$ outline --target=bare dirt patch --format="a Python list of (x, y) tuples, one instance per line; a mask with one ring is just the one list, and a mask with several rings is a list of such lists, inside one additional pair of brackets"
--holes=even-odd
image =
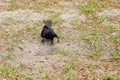
[[(98, 79), (102, 80), (106, 79), (115, 80), (119, 80), (120, 75), (119, 70), (120, 64), (119, 62), (120, 58), (119, 53), (120, 45), (119, 47), (120, 40), (119, 36), (120, 24), (120, 9), (113, 6), (105, 5), (103, 7), (99, 12), (99, 7), (101, 7), (97, 1), (90, 1), (86, 0), (86, 2), (81, 0), (76, 0), (54, 1), (49, 3), (46, 1), (42, 2), (38, 1), (39, 4), (36, 4), (37, 8), (32, 4), (25, 5), (29, 8), (21, 5), (18, 6), (14, 4), (22, 3), (18, 0), (17, 2), (13, 0), (12, 4), (8, 1), (1, 2), (0, 4), (3, 8), (0, 11), (0, 68), (0, 79), (3, 78), (10, 80), (11, 79), (19, 80), (16, 78), (20, 78), (20, 80), (31, 80), (35, 79), (42, 80), (46, 79), (51, 80), (57, 79), (64, 80), (87, 80)], [(41, 41), (40, 32), (42, 28), (43, 24), (42, 20), (46, 20), (50, 18), (53, 22), (53, 28), (60, 38), (60, 42), (58, 44), (56, 38), (53, 46), (50, 46), (49, 41), (42, 44)], [(97, 7), (91, 10), (88, 5), (90, 4)], [(8, 3), (10, 7), (9, 10), (5, 10), (7, 6), (3, 5)], [(42, 3), (49, 5), (44, 7), (46, 5), (38, 5)], [(109, 4), (109, 1), (105, 1), (105, 4)], [(37, 3), (35, 1), (31, 0), (33, 3)], [(84, 13), (81, 12), (83, 7)], [(104, 5), (104, 0), (100, 2), (103, 3)], [(25, 1), (24, 4), (28, 4)], [(86, 4), (84, 5), (81, 4)], [(7, 71), (8, 68), (8, 73)]]

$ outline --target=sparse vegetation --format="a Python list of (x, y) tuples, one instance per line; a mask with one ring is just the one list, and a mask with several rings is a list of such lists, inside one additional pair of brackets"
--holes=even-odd
[(26, 31), (31, 33), (32, 36), (33, 34), (33, 36), (37, 34), (38, 31), (36, 29), (33, 25), (28, 24), (26, 25), (25, 26)]
[(61, 13), (59, 12), (58, 12), (52, 11), (54, 12), (49, 12), (52, 13), (51, 17), (48, 19), (53, 21), (53, 24), (61, 24), (64, 20), (60, 17)]
[(73, 71), (71, 72), (70, 72), (68, 76), (68, 80), (75, 80), (76, 73), (77, 72)]
[(49, 79), (49, 74), (47, 72), (44, 77), (47, 79)]
[(6, 58), (8, 59), (12, 59), (12, 57), (11, 53), (7, 51), (6, 54)]
[(65, 49), (66, 48), (61, 48), (58, 52), (59, 54), (66, 55), (70, 53), (70, 51)]
[(113, 76), (109, 74), (104, 74), (103, 76), (105, 80), (114, 80)]
[(120, 59), (120, 50), (116, 50), (113, 54), (112, 58), (113, 56), (113, 59)]
[(75, 67), (71, 64), (67, 64), (63, 70), (63, 72), (69, 72), (69, 71), (74, 69)]
[(22, 80), (32, 80), (33, 79), (30, 75), (26, 75), (22, 78), (20, 79)]
[(102, 55), (101, 54), (101, 52), (97, 51), (93, 52), (92, 51), (89, 55), (90, 57), (94, 57)]
[(106, 15), (101, 15), (99, 19), (98, 18), (98, 22), (99, 24), (105, 21), (106, 17)]
[(14, 78), (15, 76), (15, 74), (14, 74), (16, 70), (12, 68), (9, 66), (4, 66), (6, 67), (2, 67), (0, 68), (0, 72), (4, 77), (8, 78), (6, 77)]
[(107, 25), (107, 28), (111, 31), (120, 30), (120, 27), (114, 24), (115, 23), (111, 23)]
[(118, 67), (120, 66), (120, 62), (116, 62), (114, 65)]
[(88, 2), (82, 5), (81, 8), (81, 13), (88, 15), (91, 14), (96, 11), (100, 9), (98, 4), (100, 4), (98, 2), (88, 1)]
[[(120, 63), (120, 19), (120, 1), (118, 0), (50, 0), (1, 0), (0, 3), (0, 79), (3, 80), (120, 80), (120, 75), (119, 71)], [(42, 20), (51, 20), (53, 23), (52, 27), (60, 38), (60, 43), (55, 42), (54, 46), (50, 46), (46, 44), (41, 44), (40, 42), (41, 40), (40, 33), (44, 24)]]

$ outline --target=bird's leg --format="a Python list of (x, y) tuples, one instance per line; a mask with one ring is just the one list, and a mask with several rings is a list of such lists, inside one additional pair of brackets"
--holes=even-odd
[(59, 42), (59, 38), (60, 37), (56, 36), (57, 40), (58, 38), (57, 42)]
[(45, 39), (44, 38), (40, 41), (43, 43), (44, 43)]
[(53, 45), (53, 43), (54, 39), (51, 40), (51, 45)]

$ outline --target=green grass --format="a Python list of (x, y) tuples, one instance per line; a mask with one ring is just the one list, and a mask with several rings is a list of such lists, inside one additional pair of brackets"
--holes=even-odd
[(16, 0), (9, 0), (10, 5), (6, 8), (8, 11), (13, 11), (20, 8), (20, 6), (17, 2)]
[(60, 5), (59, 4), (59, 0), (54, 0), (50, 1), (48, 0), (44, 1), (40, 0), (10, 0), (8, 1), (9, 5), (6, 7), (4, 8), (8, 11), (14, 11), (20, 9), (31, 9), (37, 11), (41, 11), (45, 9), (46, 8), (50, 7), (54, 7), (55, 6), (54, 3), (58, 4), (56, 5), (60, 7), (62, 6)]
[(66, 34), (60, 33), (59, 32), (60, 39), (64, 39), (62, 40), (67, 39), (68, 39), (68, 36)]
[(62, 24), (63, 20), (64, 21), (60, 16), (61, 16), (61, 12), (58, 12), (54, 11), (54, 13), (53, 11), (51, 15), (48, 19), (48, 20), (52, 20), (53, 24)]
[(68, 75), (68, 80), (75, 80), (76, 72), (75, 71), (71, 71)]
[(102, 34), (101, 31), (97, 30), (92, 30), (94, 31), (84, 33), (80, 39), (81, 40), (85, 40), (90, 41), (98, 39), (101, 39), (102, 38)]
[[(100, 56), (102, 51), (102, 48), (106, 46), (103, 46), (102, 43), (103, 42), (101, 42), (104, 37), (102, 34), (103, 34), (101, 30), (94, 30), (92, 31), (83, 33), (81, 37), (80, 37), (78, 41), (79, 41), (80, 46), (84, 47), (89, 49), (91, 53), (89, 53), (89, 56), (92, 57)], [(101, 46), (102, 46), (102, 47), (101, 48)]]
[(88, 69), (92, 69), (94, 65), (93, 64), (92, 62), (87, 64)]
[(77, 62), (78, 56), (76, 56), (74, 57), (68, 61), (64, 67), (63, 68), (61, 74), (65, 76), (64, 77), (67, 79), (65, 80), (75, 80), (76, 78), (77, 72), (77, 68), (76, 70), (77, 66), (75, 66), (79, 64)]
[(17, 37), (18, 35), (18, 31), (14, 30), (12, 30), (12, 37)]
[(4, 19), (1, 24), (2, 26), (0, 27), (5, 26), (13, 26), (13, 24), (15, 24), (19, 23), (19, 21), (12, 17), (8, 17)]
[(104, 74), (103, 77), (105, 80), (115, 80), (113, 76), (110, 74)]
[[(73, 27), (73, 29), (78, 30), (79, 30), (83, 29), (83, 25), (84, 27), (85, 29), (85, 26), (81, 23), (83, 22), (79, 19), (75, 18), (76, 19), (72, 21), (71, 24)], [(81, 28), (81, 26), (82, 26), (82, 27)]]
[(22, 78), (20, 79), (22, 80), (33, 80), (32, 76), (28, 75), (26, 75)]
[(12, 59), (12, 54), (8, 51), (6, 51), (6, 59)]
[[(50, 4), (46, 1), (34, 0), (36, 1), (31, 0), (27, 1), (29, 0), (10, 0), (9, 3), (10, 5), (6, 7), (6, 10), (10, 11), (14, 11), (18, 9), (22, 9), (20, 8), (26, 9), (26, 7), (30, 9), (33, 9), (38, 11), (44, 9), (44, 7), (47, 7), (45, 6)], [(31, 3), (32, 3), (32, 4), (31, 5)]]
[(99, 3), (98, 2), (88, 1), (88, 2), (83, 4), (81, 7), (81, 13), (84, 14), (88, 15), (94, 13), (96, 11), (100, 10), (99, 5)]
[(69, 63), (67, 63), (63, 69), (63, 73), (70, 73), (68, 72), (72, 70), (73, 72), (75, 69), (75, 65), (74, 67), (73, 62)]
[(117, 25), (113, 23), (109, 23), (107, 26), (107, 29), (111, 31), (120, 31), (120, 27)]
[(45, 5), (49, 5), (50, 4), (46, 1), (43, 1), (37, 0), (32, 2), (35, 3), (33, 5), (33, 9), (38, 10), (36, 11), (42, 10), (47, 6)]
[(120, 67), (120, 62), (116, 62), (114, 65), (118, 67)]
[(14, 39), (13, 38), (11, 42), (13, 46), (16, 46), (19, 41)]
[(119, 80), (120, 78), (120, 73), (117, 77), (117, 80)]
[(16, 69), (12, 68), (9, 66), (4, 66), (6, 67), (1, 67), (0, 70), (0, 74), (4, 76), (2, 77), (5, 77), (14, 78), (15, 76)]
[(61, 48), (58, 52), (59, 54), (63, 55), (67, 55), (71, 52), (70, 51), (65, 49), (66, 48)]
[(1, 32), (0, 37), (1, 39), (5, 37), (3, 32), (2, 34)]
[(114, 41), (115, 42), (120, 43), (120, 36), (118, 35), (116, 37), (115, 35), (113, 39)]
[(37, 34), (38, 33), (38, 29), (37, 31), (36, 28), (32, 25), (29, 24), (25, 25), (25, 27), (26, 31), (31, 33), (32, 36), (33, 34), (33, 36)]
[(101, 52), (97, 51), (93, 51), (95, 52), (92, 52), (88, 55), (91, 57), (96, 57), (101, 55)]
[(101, 15), (98, 19), (98, 24), (103, 23), (106, 19), (106, 15)]
[(120, 59), (120, 50), (117, 50), (113, 53), (112, 58), (115, 59)]
[(22, 80), (34, 80), (34, 79), (31, 75), (27, 74), (19, 74), (21, 73), (16, 70), (19, 68), (8, 66), (9, 65), (4, 65), (6, 66), (0, 67), (0, 75), (3, 75), (1, 76), (9, 80), (15, 80), (13, 79), (17, 80), (15, 79)]
[(33, 26), (29, 24), (27, 24), (24, 26), (27, 31), (31, 31), (33, 28)]
[(7, 45), (6, 48), (6, 50), (10, 50), (10, 51), (14, 49), (14, 47), (10, 45)]
[(44, 76), (44, 78), (49, 79), (49, 74), (47, 72)]

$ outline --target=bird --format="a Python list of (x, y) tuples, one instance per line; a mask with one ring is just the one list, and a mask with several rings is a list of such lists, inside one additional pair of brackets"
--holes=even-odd
[(43, 23), (44, 21), (44, 25), (41, 32), (42, 41), (44, 44), (45, 39), (48, 40), (52, 41), (51, 42), (51, 45), (53, 45), (54, 39), (55, 37), (58, 38), (58, 42), (59, 42), (59, 38), (52, 28), (51, 29), (52, 25), (52, 21), (51, 20), (47, 20), (45, 21), (44, 19)]

